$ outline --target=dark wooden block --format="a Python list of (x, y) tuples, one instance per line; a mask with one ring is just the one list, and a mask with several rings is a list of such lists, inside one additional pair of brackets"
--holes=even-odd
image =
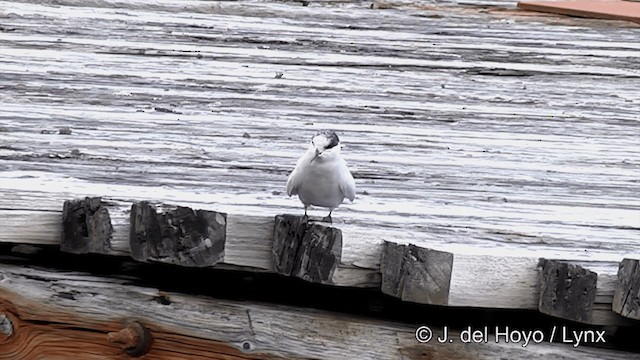
[(453, 254), (451, 253), (418, 247), (414, 245), (402, 245), (385, 241), (381, 262), (382, 292), (404, 300), (418, 303), (442, 305), (447, 305), (448, 301), (453, 263)]
[(95, 253), (107, 254), (111, 249), (111, 242), (113, 230), (108, 210), (102, 201), (100, 197), (87, 197), (84, 199), (77, 199), (64, 202), (63, 209), (63, 228), (60, 249), (65, 252), (78, 254)]
[(541, 259), (539, 265), (541, 269), (539, 287), (540, 285), (539, 311), (543, 313), (561, 318), (584, 323), (590, 323), (592, 320), (592, 310), (596, 294), (597, 274), (578, 265), (571, 264), (561, 261)]
[(132, 205), (130, 219), (130, 244), (132, 257), (139, 261), (154, 261), (196, 267), (211, 266), (223, 259), (226, 239), (226, 214), (213, 211), (196, 210), (186, 207), (179, 207), (163, 213), (157, 213), (155, 207), (146, 202), (141, 202)]
[(638, 259), (632, 259), (624, 258), (619, 266), (617, 282), (612, 305), (613, 311), (625, 317), (637, 320), (640, 320), (640, 264)]
[(274, 233), (273, 256), (274, 269), (279, 274), (298, 277), (311, 282), (327, 284), (333, 284), (333, 274), (341, 259), (342, 243), (342, 234), (340, 230), (317, 223), (310, 223), (307, 217), (288, 215), (277, 215), (275, 219)]

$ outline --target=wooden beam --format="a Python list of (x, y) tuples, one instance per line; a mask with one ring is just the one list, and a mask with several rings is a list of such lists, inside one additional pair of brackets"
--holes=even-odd
[(597, 274), (578, 265), (569, 264), (565, 262), (559, 261), (542, 259), (540, 263), (541, 268), (540, 281), (540, 296), (539, 309), (542, 313), (570, 320), (586, 323), (591, 323), (593, 320), (593, 306), (595, 301), (596, 293)]
[(155, 261), (196, 267), (211, 266), (223, 259), (226, 239), (226, 214), (212, 211), (196, 210), (186, 207), (179, 206), (172, 210), (157, 213), (155, 207), (146, 201), (132, 204), (130, 220), (130, 245), (132, 257), (139, 261)]
[(134, 321), (147, 329), (152, 341), (149, 351), (142, 358), (150, 360), (165, 360), (300, 359), (304, 358), (345, 359), (365, 358), (386, 360), (411, 359), (487, 360), (496, 358), (523, 359), (546, 359), (550, 355), (569, 360), (589, 360), (640, 359), (640, 354), (561, 343), (560, 339), (523, 346), (523, 342), (490, 341), (475, 343), (462, 343), (459, 331), (448, 329), (449, 342), (442, 343), (435, 340), (443, 335), (443, 328), (432, 327), (432, 340), (423, 344), (416, 339), (418, 326), (288, 306), (222, 300), (131, 285), (131, 280), (95, 276), (83, 273), (54, 271), (0, 263), (3, 280), (0, 284), (0, 360), (37, 358), (58, 359), (79, 358), (91, 360), (129, 358), (127, 351), (136, 341), (127, 339), (127, 330)]
[(110, 253), (113, 230), (108, 209), (102, 201), (100, 197), (87, 197), (83, 199), (68, 200), (64, 202), (62, 214), (62, 234), (60, 248), (63, 251), (78, 254), (95, 253), (106, 254)]
[[(454, 255), (448, 301), (448, 306), (522, 309), (539, 309), (539, 257), (472, 255), (463, 253)], [(274, 217), (227, 214), (227, 234), (225, 244), (224, 258), (214, 266), (235, 269), (273, 272)], [(342, 224), (342, 253), (340, 262), (332, 277), (333, 285), (380, 288), (382, 280), (380, 267), (383, 248), (383, 243), (373, 246), (367, 242), (369, 235)], [(0, 210), (0, 239), (16, 243), (59, 245), (61, 212), (49, 211)], [(593, 323), (604, 325), (628, 324), (628, 320), (613, 312), (611, 307), (616, 281), (617, 264), (613, 273), (609, 262), (579, 262), (582, 266), (598, 273), (597, 295), (593, 310)], [(129, 225), (131, 202), (109, 198), (106, 205), (111, 215), (114, 228), (111, 255), (130, 256), (129, 241), (130, 229)], [(158, 208), (170, 211), (177, 207), (173, 205), (158, 204)]]
[(524, 10), (590, 18), (616, 20), (622, 20), (640, 23), (640, 3), (636, 3), (626, 0), (590, 0), (568, 1), (550, 1), (518, 1), (517, 7)]
[(274, 268), (276, 273), (288, 276), (295, 276), (311, 282), (334, 284), (333, 277), (341, 258), (342, 246), (342, 233), (339, 229), (310, 221), (307, 216), (277, 215), (275, 219), (273, 253)]
[(640, 260), (636, 259), (625, 258), (621, 261), (617, 277), (617, 282), (612, 305), (613, 311), (623, 316), (640, 321)]
[(401, 245), (385, 241), (380, 270), (382, 275), (381, 290), (385, 293), (404, 300), (419, 303), (439, 305), (448, 305), (451, 277), (454, 257), (451, 253), (421, 248), (414, 245)]

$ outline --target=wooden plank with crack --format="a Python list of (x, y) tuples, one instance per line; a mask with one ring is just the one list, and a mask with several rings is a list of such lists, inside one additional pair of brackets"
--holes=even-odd
[(404, 6), (396, 11), (372, 10), (369, 3), (315, 4), (305, 7), (283, 2), (137, 1), (130, 2), (65, 0), (54, 5), (30, 1), (1, 1), (3, 22), (0, 32), (0, 61), (3, 65), (0, 123), (0, 242), (59, 244), (62, 201), (85, 196), (101, 196), (113, 202), (114, 254), (128, 255), (128, 206), (142, 200), (227, 213), (228, 240), (222, 264), (269, 271), (274, 215), (302, 213), (298, 201), (284, 196), (286, 178), (313, 132), (327, 127), (338, 131), (359, 189), (355, 203), (342, 205), (334, 214), (335, 225), (343, 231), (343, 255), (334, 275), (335, 285), (380, 287), (380, 254), (385, 240), (454, 253), (449, 303), (455, 305), (537, 309), (536, 266), (538, 257), (588, 263), (599, 268), (595, 304), (611, 307), (618, 261), (640, 252), (638, 240), (640, 203), (636, 189), (640, 160), (637, 141), (638, 74), (636, 61), (640, 56), (637, 28), (622, 24), (603, 26), (598, 21), (570, 19), (532, 22), (514, 15), (465, 7), (454, 0), (439, 9)]
[[(511, 359), (545, 359), (551, 354), (564, 359), (587, 360), (640, 359), (640, 355), (613, 350), (543, 341), (526, 347), (520, 343), (506, 342), (462, 343), (458, 332), (450, 331), (448, 337), (457, 341), (441, 343), (434, 340), (422, 344), (415, 339), (417, 326), (294, 307), (215, 299), (209, 297), (188, 295), (132, 285), (129, 280), (80, 273), (4, 264), (0, 264), (3, 280), (0, 285), (0, 359), (33, 358), (61, 359), (65, 358), (100, 359), (127, 359), (134, 349), (146, 359), (296, 359), (311, 358), (334, 359), (354, 358), (385, 359), (424, 359), (425, 355), (440, 359), (493, 359), (499, 356)], [(126, 334), (134, 323), (143, 326), (152, 340), (147, 352)], [(434, 327), (433, 336), (442, 337), (442, 329)], [(69, 339), (73, 339), (76, 346), (69, 346)]]

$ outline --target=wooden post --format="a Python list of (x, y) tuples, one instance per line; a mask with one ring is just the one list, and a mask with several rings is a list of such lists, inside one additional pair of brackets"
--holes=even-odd
[(418, 247), (414, 245), (402, 245), (391, 242), (385, 241), (381, 262), (381, 288), (382, 292), (407, 301), (426, 304), (447, 305), (448, 301), (453, 263), (453, 254), (451, 253)]
[(211, 266), (223, 259), (226, 236), (226, 214), (213, 211), (196, 210), (186, 207), (180, 207), (158, 214), (155, 207), (146, 202), (132, 204), (130, 219), (130, 244), (132, 257), (139, 261), (155, 261), (197, 267)]
[(541, 259), (539, 265), (541, 269), (539, 286), (540, 288), (539, 311), (546, 314), (570, 320), (586, 323), (591, 323), (593, 315), (593, 306), (596, 294), (597, 274), (578, 265), (570, 264), (561, 261)]
[(310, 223), (307, 217), (288, 215), (278, 215), (275, 217), (273, 253), (274, 270), (279, 274), (298, 277), (307, 281), (326, 284), (333, 284), (333, 274), (341, 259), (342, 245), (342, 233), (339, 229), (316, 223)]
[(640, 267), (638, 259), (634, 259), (624, 258), (619, 266), (618, 277), (613, 299), (612, 307), (613, 311), (623, 316), (637, 320), (640, 320)]
[(110, 252), (113, 229), (110, 217), (109, 212), (102, 202), (100, 197), (87, 197), (83, 199), (68, 200), (64, 202), (62, 218), (63, 226), (60, 248), (62, 251), (76, 254), (95, 253), (105, 254)]

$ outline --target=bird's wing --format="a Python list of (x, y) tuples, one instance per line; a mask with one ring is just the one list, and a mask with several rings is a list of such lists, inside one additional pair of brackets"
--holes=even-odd
[(351, 173), (347, 167), (345, 162), (343, 162), (343, 171), (341, 171), (340, 185), (340, 189), (343, 195), (347, 198), (352, 202), (354, 201), (356, 192), (356, 188), (355, 181)]
[(290, 175), (287, 182), (287, 192), (288, 196), (297, 195), (298, 193), (298, 188), (300, 184), (301, 176), (301, 172), (302, 163), (304, 156), (298, 160), (295, 168)]

